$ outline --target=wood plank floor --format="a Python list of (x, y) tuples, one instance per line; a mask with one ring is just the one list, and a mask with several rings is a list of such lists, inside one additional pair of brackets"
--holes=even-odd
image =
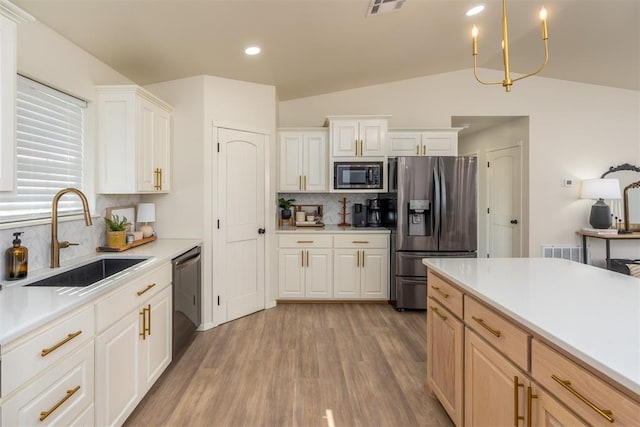
[(452, 426), (451, 421), (437, 401), (425, 393), (426, 365), (426, 328), (424, 312), (396, 312), (389, 304), (283, 304), (200, 333), (181, 358), (172, 364), (126, 422), (127, 426), (367, 426)]

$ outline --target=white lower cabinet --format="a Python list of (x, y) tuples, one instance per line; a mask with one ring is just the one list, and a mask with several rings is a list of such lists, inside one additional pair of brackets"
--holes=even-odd
[(2, 426), (36, 426), (93, 424), (94, 380), (94, 343), (91, 339), (74, 352), (65, 356), (61, 362), (51, 368), (24, 387), (2, 404)]
[(96, 337), (96, 425), (103, 426), (121, 425), (135, 408), (145, 394), (169, 364), (171, 360), (171, 287), (166, 285), (163, 290), (143, 303)]
[(389, 238), (387, 234), (363, 232), (349, 234), (313, 233), (305, 234), (283, 234), (278, 237), (278, 278), (280, 299), (362, 299), (371, 300), (388, 298)]

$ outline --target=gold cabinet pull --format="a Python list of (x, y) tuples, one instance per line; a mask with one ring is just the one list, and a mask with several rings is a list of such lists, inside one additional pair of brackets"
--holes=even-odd
[(147, 318), (147, 329), (146, 331), (149, 336), (151, 335), (151, 307), (149, 303), (146, 309), (147, 311), (148, 320)]
[(438, 287), (436, 286), (432, 286), (433, 291), (434, 290), (444, 298), (446, 298), (445, 299), (449, 297), (449, 294), (448, 294), (443, 291)]
[(74, 394), (81, 389), (79, 385), (74, 388), (66, 391), (66, 395), (52, 407), (47, 411), (44, 411), (40, 413), (39, 421), (43, 421), (63, 404)]
[(139, 312), (139, 313), (142, 318), (142, 325), (141, 332), (139, 332), (139, 337), (140, 335), (144, 341), (146, 338), (146, 329), (147, 331), (146, 322), (146, 307)]
[(79, 330), (79, 331), (73, 333), (69, 333), (66, 338), (51, 347), (47, 348), (41, 350), (41, 357), (44, 357), (62, 346), (81, 334), (83, 330)]
[(355, 156), (358, 156), (358, 141), (356, 138), (355, 143)]
[(518, 376), (514, 376), (514, 427), (519, 427), (519, 420), (524, 420), (524, 416), (519, 416), (518, 412), (519, 408), (518, 409), (519, 388), (522, 387), (524, 388), (524, 384), (520, 384)]
[(352, 243), (357, 244), (368, 244), (371, 242), (367, 241), (352, 241)]
[(305, 266), (304, 264), (304, 250), (301, 250), (301, 267), (305, 268), (303, 267)]
[(501, 335), (501, 331), (497, 330), (494, 329), (487, 325), (482, 318), (478, 318), (474, 316), (472, 316), (473, 320), (474, 320), (493, 335), (499, 338)]
[(306, 192), (307, 188), (307, 177), (305, 174), (304, 179), (304, 189)]
[(431, 308), (443, 321), (447, 320), (448, 317), (444, 315), (441, 313), (440, 312), (437, 307), (433, 306), (430, 306)]
[(365, 265), (365, 252), (363, 249), (362, 254), (362, 266), (364, 269)]
[(615, 422), (612, 411), (605, 409), (601, 409), (577, 391), (573, 389), (569, 380), (563, 380), (554, 374), (552, 374), (551, 378), (563, 387), (588, 406), (599, 414), (604, 418), (611, 423)]
[(311, 244), (315, 242), (312, 240), (300, 240), (296, 242), (299, 244)]
[(419, 155), (420, 153), (420, 146), (418, 145), (416, 145), (416, 155)]
[(422, 154), (425, 155), (426, 155), (426, 145), (423, 145), (423, 147)]
[(299, 179), (299, 189), (302, 190), (302, 177), (300, 174)]
[(137, 292), (137, 296), (141, 296), (142, 295), (146, 292), (153, 288), (155, 285), (156, 287), (156, 283), (154, 283), (149, 285), (144, 289), (142, 290)]
[(537, 395), (532, 393), (532, 389), (529, 385), (529, 387), (527, 387), (527, 415), (526, 413), (527, 421), (527, 427), (532, 427), (532, 400), (539, 397)]
[(306, 251), (306, 266), (309, 267), (309, 251)]
[(156, 190), (161, 190), (161, 170), (160, 168), (156, 168), (155, 170), (154, 168), (154, 181), (155, 179), (154, 188)]
[(360, 267), (360, 251), (357, 251), (357, 259), (356, 257), (357, 263), (357, 267)]

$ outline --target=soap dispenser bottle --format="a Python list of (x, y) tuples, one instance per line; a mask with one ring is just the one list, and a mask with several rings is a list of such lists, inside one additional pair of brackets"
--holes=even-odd
[(21, 241), (19, 237), (23, 232), (12, 233), (15, 237), (13, 241), (13, 246), (6, 251), (5, 256), (5, 264), (6, 280), (15, 280), (23, 278), (27, 276), (28, 268), (28, 251), (26, 247), (21, 246)]

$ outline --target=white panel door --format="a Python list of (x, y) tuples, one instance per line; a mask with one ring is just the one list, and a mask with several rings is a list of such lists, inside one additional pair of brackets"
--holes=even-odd
[(264, 200), (267, 182), (265, 175), (265, 162), (264, 153), (266, 141), (265, 135), (229, 129), (218, 128), (218, 141), (220, 148), (218, 155), (218, 217), (220, 221), (218, 240), (217, 277), (222, 283), (224, 298), (223, 304), (226, 308), (226, 322), (257, 311), (264, 309), (265, 275), (265, 236), (258, 231), (265, 227), (265, 215)]
[(337, 120), (330, 122), (331, 141), (332, 153), (333, 157), (352, 157), (357, 155), (356, 149), (361, 149), (355, 144), (359, 137), (358, 128), (359, 130), (359, 122), (356, 120)]
[(170, 178), (171, 174), (170, 165), (171, 135), (171, 114), (156, 107), (154, 118), (154, 156), (153, 169), (159, 169), (159, 175), (157, 178), (160, 182), (156, 183), (161, 187), (155, 190), (166, 192), (170, 191)]
[(456, 156), (458, 151), (458, 135), (457, 131), (447, 132), (435, 132), (426, 132), (422, 134), (422, 147), (421, 154), (428, 156)]
[(412, 132), (388, 132), (388, 156), (416, 156), (420, 155), (421, 141), (421, 134)]
[(334, 273), (333, 278), (334, 294), (334, 298), (341, 299), (356, 298), (360, 298), (360, 277), (361, 273), (359, 251), (351, 249), (334, 249)]
[(304, 135), (304, 165), (303, 169), (305, 178), (303, 183), (305, 191), (314, 192), (320, 192), (327, 191), (327, 173), (328, 169), (327, 152), (327, 137), (325, 132), (318, 132), (314, 133), (309, 133)]
[(279, 148), (280, 152), (279, 158), (280, 162), (279, 167), (279, 191), (284, 192), (297, 192), (302, 190), (303, 160), (303, 134), (299, 132), (281, 132), (279, 136)]
[(332, 284), (333, 262), (331, 249), (315, 249), (305, 251), (305, 296), (309, 298), (330, 298), (332, 295)]
[(487, 252), (490, 257), (520, 257), (522, 253), (521, 244), (521, 150), (519, 146), (505, 148), (487, 152), (488, 165), (487, 182), (488, 231), (487, 246)]
[(149, 325), (149, 332), (145, 339), (141, 341), (141, 353), (140, 382), (142, 390), (147, 391), (160, 376), (171, 361), (172, 355), (172, 306), (171, 285), (149, 301), (150, 311), (147, 315), (147, 321)]
[(359, 124), (359, 135), (361, 142), (361, 156), (386, 156), (386, 144), (387, 120), (373, 119), (375, 120), (361, 120)]
[(137, 132), (139, 132), (137, 149), (138, 169), (138, 191), (154, 191), (155, 178), (154, 169), (154, 129), (155, 111), (156, 107), (150, 102), (144, 99), (139, 98), (138, 128)]
[(305, 271), (304, 263), (305, 261), (305, 251), (302, 249), (279, 249), (278, 257), (279, 261), (278, 273), (279, 291), (279, 297), (284, 298), (300, 298), (304, 297), (305, 287), (304, 289)]

